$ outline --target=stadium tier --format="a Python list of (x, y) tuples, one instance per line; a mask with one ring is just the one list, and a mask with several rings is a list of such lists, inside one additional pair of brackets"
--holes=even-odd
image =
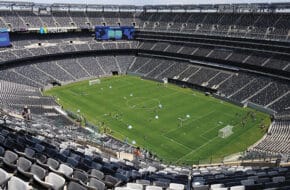
[[(0, 2), (0, 189), (59, 189), (76, 190), (88, 189), (104, 190), (108, 189), (125, 190), (173, 190), (290, 189), (290, 22), (289, 3), (214, 5), (121, 6), (111, 5), (54, 4), (50, 5), (22, 2)], [(217, 135), (223, 129), (234, 129), (229, 134)]]

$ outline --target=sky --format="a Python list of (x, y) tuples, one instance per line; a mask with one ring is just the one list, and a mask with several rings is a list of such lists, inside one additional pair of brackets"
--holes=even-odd
[[(290, 0), (15, 0), (18, 1), (30, 2), (39, 3), (67, 3), (88, 4), (102, 4), (129, 5), (145, 5), (164, 4), (162, 5), (169, 4), (216, 4), (247, 3), (261, 3), (282, 2), (290, 2)], [(1, 3), (2, 0), (0, 0)]]

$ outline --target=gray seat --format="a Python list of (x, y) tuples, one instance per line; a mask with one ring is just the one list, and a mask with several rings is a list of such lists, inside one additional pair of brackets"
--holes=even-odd
[(13, 175), (6, 172), (6, 171), (1, 168), (0, 169), (0, 186), (2, 187), (6, 185), (8, 181), (12, 176)]
[(224, 184), (211, 184), (210, 187), (211, 189), (218, 188), (223, 188), (224, 186)]
[(44, 154), (38, 153), (36, 153), (34, 157), (35, 157), (35, 158), (38, 163), (45, 164), (47, 162), (47, 158)]
[(89, 181), (88, 185), (90, 189), (100, 190), (104, 190), (105, 188), (105, 184), (101, 181), (95, 178), (90, 178)]
[(28, 190), (32, 189), (31, 185), (30, 187), (28, 183), (23, 181), (17, 177), (15, 177), (13, 176), (8, 182), (8, 190)]
[(34, 180), (36, 178), (38, 178), (40, 180), (44, 180), (45, 177), (47, 172), (45, 169), (35, 164), (34, 163), (31, 167), (30, 171), (33, 175)]
[(28, 177), (32, 177), (33, 175), (34, 174), (30, 173), (30, 169), (32, 164), (32, 162), (27, 159), (23, 157), (20, 157), (17, 161), (17, 171), (18, 171), (22, 174)]
[(3, 129), (1, 132), (2, 136), (6, 137), (9, 133), (10, 134), (11, 133), (7, 130)]
[(150, 181), (148, 180), (136, 180), (136, 183), (144, 185), (150, 185)]
[(73, 168), (72, 168), (65, 164), (60, 164), (58, 169), (56, 170), (51, 170), (59, 174), (63, 175), (67, 177), (71, 177), (71, 176), (73, 172)]
[(52, 172), (51, 171), (45, 179), (46, 182), (52, 184), (52, 188), (55, 190), (62, 189), (64, 187), (65, 183), (65, 179), (62, 177)]
[(163, 188), (159, 186), (152, 186), (148, 185), (147, 187), (146, 185), (146, 190), (163, 190)]
[(249, 179), (245, 180), (241, 180), (241, 184), (245, 186), (248, 186), (256, 184), (255, 183), (254, 179)]
[(117, 173), (113, 176), (116, 178), (117, 178), (122, 182), (128, 182), (129, 180), (129, 175), (128, 177), (125, 175), (118, 173)]
[(104, 180), (106, 185), (110, 188), (115, 187), (120, 184), (120, 183), (119, 179), (116, 178), (112, 176), (108, 175), (106, 175)]
[[(201, 185), (193, 187), (193, 190), (208, 190), (209, 188), (209, 186), (207, 185)], [(216, 190), (213, 188), (211, 188), (211, 190)]]
[[(216, 188), (212, 188), (209, 190), (228, 190), (228, 187), (218, 187)], [(195, 188), (194, 190), (196, 190)]]
[(94, 169), (93, 168), (90, 172), (90, 176), (93, 177), (98, 178), (96, 179), (102, 180), (104, 177), (104, 173), (98, 170)]
[(36, 152), (41, 153), (45, 150), (45, 147), (44, 146), (39, 144), (35, 144), (35, 146), (33, 148)]
[(229, 189), (232, 190), (245, 190), (245, 186), (233, 186)]
[(5, 149), (1, 146), (0, 147), (0, 159), (3, 160), (3, 157), (5, 153)]
[(126, 187), (127, 185), (127, 188), (137, 190), (143, 190), (143, 185), (142, 184), (134, 183), (127, 183)]
[(93, 168), (99, 170), (103, 167), (102, 166), (101, 164), (96, 162), (92, 162), (91, 164), (91, 168)]
[(49, 169), (53, 170), (57, 170), (59, 167), (59, 162), (57, 160), (50, 158), (48, 158), (45, 164), (44, 164), (37, 160), (37, 163), (43, 167), (49, 168)]
[(67, 189), (68, 190), (87, 190), (87, 188), (82, 185), (76, 182), (72, 181), (68, 184)]
[(72, 167), (76, 167), (77, 166), (79, 162), (74, 158), (72, 157), (68, 157), (66, 161), (67, 164)]
[(168, 188), (169, 186), (169, 182), (163, 181), (155, 181), (154, 180), (153, 185), (162, 187), (163, 188)]
[(83, 185), (86, 185), (89, 179), (89, 177), (87, 173), (83, 171), (79, 170), (75, 170), (72, 175), (72, 177), (75, 181), (76, 180)]
[(65, 179), (61, 176), (52, 172), (51, 172), (46, 176), (44, 181), (40, 179), (37, 177), (34, 178), (37, 182), (46, 188), (55, 190), (59, 190), (63, 189), (63, 188), (65, 184)]
[(275, 176), (279, 175), (278, 171), (269, 171), (268, 174), (270, 176)]
[(170, 183), (169, 185), (169, 189), (180, 190), (182, 190), (186, 187), (182, 184), (174, 183)]
[(29, 148), (25, 148), (24, 154), (25, 152), (25, 157), (27, 157), (29, 159), (34, 159), (35, 153), (35, 151), (33, 149)]
[(16, 168), (16, 162), (18, 158), (18, 155), (15, 153), (11, 151), (8, 150), (6, 151), (5, 152), (3, 161), (5, 165), (10, 166), (8, 167)]
[(285, 182), (285, 176), (275, 176), (277, 177), (273, 177), (272, 180), (273, 182), (277, 183), (281, 183)]
[(0, 135), (0, 144), (3, 144), (6, 138), (2, 135)]

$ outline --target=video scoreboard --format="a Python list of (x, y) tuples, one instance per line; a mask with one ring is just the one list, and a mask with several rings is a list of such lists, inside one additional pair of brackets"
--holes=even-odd
[(7, 29), (0, 29), (0, 47), (6, 47), (11, 45), (10, 40), (9, 33)]
[(104, 26), (96, 26), (95, 29), (95, 36), (96, 40), (130, 40), (134, 39), (135, 28), (132, 26), (122, 26), (118, 27)]

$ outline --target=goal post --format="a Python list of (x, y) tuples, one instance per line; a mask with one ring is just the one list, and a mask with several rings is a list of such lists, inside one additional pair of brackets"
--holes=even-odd
[(95, 80), (90, 80), (89, 82), (89, 86), (97, 84), (100, 84), (101, 83), (100, 79), (93, 79)]
[(232, 132), (233, 126), (229, 125), (227, 125), (227, 126), (219, 130), (219, 132), (218, 136), (222, 138), (226, 138), (233, 134), (233, 130)]

